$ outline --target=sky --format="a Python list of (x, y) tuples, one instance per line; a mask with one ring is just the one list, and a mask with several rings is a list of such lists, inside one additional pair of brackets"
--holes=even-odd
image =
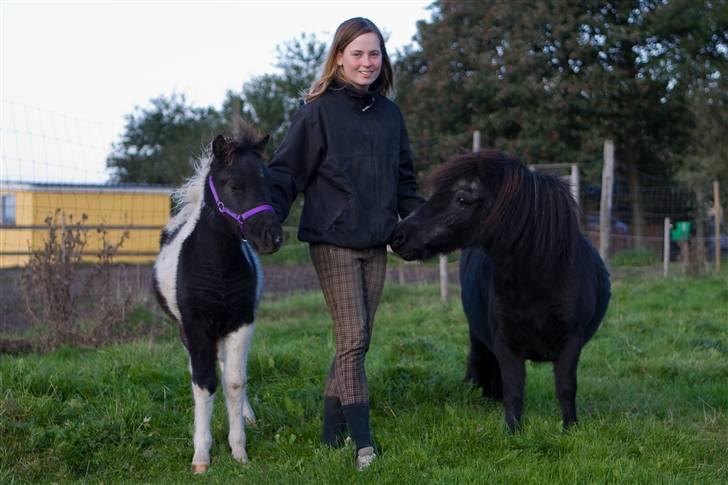
[(220, 107), (227, 90), (240, 91), (243, 84), (254, 76), (275, 72), (276, 47), (306, 32), (329, 44), (337, 25), (349, 18), (362, 15), (374, 21), (388, 38), (387, 48), (390, 55), (413, 41), (417, 21), (430, 19), (429, 0), (378, 0), (360, 1), (338, 0), (284, 0), (209, 2), (160, 1), (92, 2), (45, 2), (0, 0), (1, 35), (0, 140), (2, 147), (0, 181), (99, 183), (106, 181), (105, 158), (123, 130), (125, 116), (159, 96), (182, 92), (191, 105)]

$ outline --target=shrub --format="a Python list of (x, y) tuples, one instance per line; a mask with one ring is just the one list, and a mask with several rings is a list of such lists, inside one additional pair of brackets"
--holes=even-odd
[[(82, 225), (89, 217), (82, 213), (81, 220), (74, 222), (71, 215), (66, 215), (61, 209), (57, 209), (54, 215), (44, 219), (49, 232), (40, 249), (30, 249), (30, 261), (21, 273), (20, 285), (26, 309), (32, 322), (47, 328), (41, 347), (54, 348), (62, 344), (91, 342), (96, 339), (98, 332), (102, 332), (131, 305), (130, 296), (112, 299), (108, 290), (111, 282), (110, 267), (114, 256), (129, 236), (128, 231), (124, 232), (119, 241), (113, 243), (108, 240), (108, 231), (102, 227), (95, 229), (100, 240), (100, 246), (97, 254), (98, 264), (89, 265), (89, 271), (82, 271), (84, 251), (87, 246), (90, 229)], [(92, 308), (94, 320), (101, 323), (94, 329), (81, 329), (79, 317), (84, 303)]]

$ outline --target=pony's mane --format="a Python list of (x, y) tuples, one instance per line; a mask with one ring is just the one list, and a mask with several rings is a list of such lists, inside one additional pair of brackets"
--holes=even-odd
[(521, 162), (505, 153), (488, 149), (453, 158), (433, 173), (431, 183), (436, 191), (453, 185), (457, 179), (480, 177), (484, 187), (493, 192), (494, 200), (492, 207), (480, 222), (482, 239), (490, 247), (514, 253), (540, 265), (556, 264), (573, 257), (580, 233), (578, 219), (578, 208), (567, 183), (558, 177), (532, 171)]
[(472, 179), (478, 177), (478, 166), (476, 157), (466, 154), (454, 157), (449, 160), (435, 169), (429, 176), (428, 183), (433, 193), (452, 187), (459, 179), (465, 178)]
[[(203, 148), (202, 152), (193, 162), (194, 174), (184, 182), (182, 186), (175, 190), (172, 195), (173, 204), (177, 213), (170, 221), (167, 228), (170, 232), (190, 218), (202, 205), (206, 180), (214, 157), (211, 143)], [(253, 149), (262, 138), (260, 132), (253, 126), (241, 120), (236, 123), (235, 134), (231, 137), (225, 137), (231, 147), (226, 156), (227, 160), (237, 152)]]

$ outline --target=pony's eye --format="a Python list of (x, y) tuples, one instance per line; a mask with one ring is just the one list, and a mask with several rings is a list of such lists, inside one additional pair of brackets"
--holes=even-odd
[(461, 206), (467, 205), (467, 201), (464, 197), (460, 196), (456, 198), (456, 203)]

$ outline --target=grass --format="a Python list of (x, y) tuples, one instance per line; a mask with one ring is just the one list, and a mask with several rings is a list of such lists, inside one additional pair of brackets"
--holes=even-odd
[(0, 356), (0, 483), (100, 482), (121, 483), (391, 483), (724, 483), (728, 482), (728, 276), (724, 275), (699, 279), (637, 279), (615, 283), (608, 319), (584, 351), (579, 371), (579, 427), (563, 434), (549, 365), (528, 365), (524, 430), (514, 435), (505, 433), (500, 405), (483, 401), (477, 392), (462, 382), (469, 338), (459, 301), (441, 305), (436, 286), (412, 287), (388, 285), (380, 308), (367, 364), (372, 400), (372, 427), (381, 457), (365, 474), (354, 471), (352, 449), (330, 450), (318, 444), (322, 387), (334, 348), (328, 315), (318, 292), (263, 302), (249, 363), (249, 395), (259, 423), (247, 430), (249, 465), (234, 463), (227, 447), (224, 405), (219, 395), (213, 417), (212, 468), (199, 478), (188, 473), (191, 456), (192, 402), (185, 352), (177, 339), (149, 340), (92, 350), (65, 347), (48, 355)]
[(655, 265), (655, 263), (660, 261), (660, 256), (655, 253), (652, 249), (646, 248), (637, 248), (622, 251), (614, 255), (611, 259), (610, 263), (612, 267), (641, 267)]

